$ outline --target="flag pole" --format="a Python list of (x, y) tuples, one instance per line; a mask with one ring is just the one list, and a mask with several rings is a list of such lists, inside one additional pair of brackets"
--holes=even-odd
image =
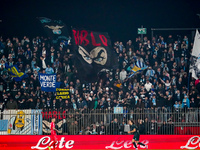
[(190, 72), (187, 73), (189, 73), (188, 78), (188, 85), (187, 90), (188, 88), (188, 92), (189, 94), (190, 86), (190, 75), (191, 77)]

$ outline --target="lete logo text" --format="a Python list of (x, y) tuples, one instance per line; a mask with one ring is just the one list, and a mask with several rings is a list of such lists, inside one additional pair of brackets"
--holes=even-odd
[(182, 146), (179, 148), (184, 149), (197, 149), (199, 147), (200, 149), (200, 137), (198, 136), (195, 136), (191, 137), (188, 141), (185, 146)]
[[(120, 149), (128, 149), (134, 147), (131, 140), (126, 140), (128, 141), (122, 140), (118, 139), (120, 140), (114, 141), (112, 142), (111, 145), (104, 147), (107, 149), (115, 149), (113, 150)], [(148, 145), (149, 141), (147, 140), (142, 141), (143, 144)], [(145, 147), (140, 145), (140, 148), (145, 148)]]
[[(46, 137), (42, 137), (38, 142), (36, 145), (37, 146), (32, 146), (31, 149), (36, 149), (40, 150), (47, 149), (48, 147), (53, 141), (50, 140), (52, 139), (48, 136), (44, 136)], [(73, 146), (75, 142), (72, 140), (65, 141), (65, 137), (62, 137), (61, 140), (56, 143), (55, 147), (59, 147), (57, 148), (61, 149), (65, 147), (67, 149), (71, 149)]]

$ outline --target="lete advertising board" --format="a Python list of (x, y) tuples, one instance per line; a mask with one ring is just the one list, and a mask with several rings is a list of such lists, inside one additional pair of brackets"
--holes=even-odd
[[(58, 143), (56, 144), (56, 148), (57, 150), (66, 149), (78, 150), (82, 149), (97, 149), (114, 150), (118, 149), (122, 150), (129, 149), (133, 149), (134, 147), (132, 143), (131, 144), (132, 136), (133, 135), (72, 135), (64, 136), (60, 135), (56, 138), (58, 138)], [(140, 140), (143, 143), (148, 145), (149, 149), (200, 149), (200, 136), (196, 135), (141, 135)], [(0, 137), (0, 149), (3, 150), (13, 149), (17, 150), (21, 149), (26, 150), (43, 150), (48, 149), (47, 146), (51, 144), (53, 141), (51, 140), (51, 136), (47, 136), (35, 135), (36, 136), (26, 135), (28, 136), (22, 135), (18, 136), (14, 135), (3, 135), (1, 136)], [(145, 149), (145, 147), (137, 145), (139, 149)]]

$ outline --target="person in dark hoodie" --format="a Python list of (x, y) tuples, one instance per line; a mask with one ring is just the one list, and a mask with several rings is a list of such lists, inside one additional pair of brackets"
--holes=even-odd
[(18, 107), (17, 102), (12, 99), (14, 98), (9, 98), (11, 99), (7, 102), (6, 107), (6, 109), (18, 109)]
[(167, 127), (168, 127), (165, 121), (164, 121), (160, 128), (159, 129), (159, 134), (167, 134)]

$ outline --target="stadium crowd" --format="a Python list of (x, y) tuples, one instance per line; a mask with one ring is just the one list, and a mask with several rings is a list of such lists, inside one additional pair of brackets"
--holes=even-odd
[[(165, 39), (161, 35), (157, 38), (148, 39), (147, 37), (142, 38), (137, 38), (133, 43), (130, 39), (126, 44), (117, 40), (114, 44), (113, 49), (118, 56), (119, 68), (115, 70), (109, 70), (94, 83), (86, 83), (79, 80), (78, 76), (78, 72), (73, 62), (74, 57), (71, 44), (67, 45), (62, 42), (55, 46), (51, 42), (48, 38), (38, 37), (31, 39), (25, 36), (22, 40), (16, 37), (6, 39), (0, 38), (0, 72), (1, 76), (0, 83), (0, 109), (26, 109), (61, 110), (69, 112), (75, 111), (80, 113), (97, 110), (113, 110), (114, 107), (123, 107), (126, 112), (139, 112), (144, 111), (145, 113), (156, 112), (178, 112), (192, 110), (197, 111), (193, 108), (200, 108), (200, 78), (196, 80), (189, 75), (190, 55), (191, 55), (193, 43), (185, 36), (181, 39), (175, 39), (170, 35)], [(57, 82), (61, 82), (60, 87), (70, 89), (70, 100), (55, 99), (56, 94), (52, 92), (45, 92), (41, 91), (38, 75), (39, 72), (48, 74), (57, 73)], [(7, 62), (8, 66), (17, 65), (19, 70), (26, 73), (28, 77), (19, 82), (15, 82), (5, 67)], [(142, 62), (147, 65), (147, 69), (128, 79), (135, 64)], [(171, 116), (168, 115), (160, 117), (162, 122), (167, 122)], [(195, 112), (193, 121), (198, 121), (198, 112)], [(189, 122), (189, 116), (185, 113), (184, 121)]]

